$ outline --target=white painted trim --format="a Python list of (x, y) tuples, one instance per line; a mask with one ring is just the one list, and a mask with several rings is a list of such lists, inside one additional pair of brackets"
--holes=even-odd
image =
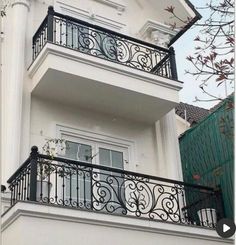
[(28, 11), (30, 8), (30, 4), (31, 0), (12, 0), (11, 6), (14, 7), (16, 5), (22, 5), (26, 7), (27, 7)]
[(122, 29), (127, 25), (119, 21), (120, 22), (118, 22), (112, 19), (108, 18), (104, 16), (99, 15), (93, 12), (92, 9), (86, 9), (80, 8), (70, 5), (67, 4), (61, 1), (56, 0), (55, 5), (55, 11), (61, 13), (65, 15), (68, 15), (73, 17), (79, 19), (89, 22), (92, 24), (96, 24), (102, 26), (106, 28), (110, 28), (117, 31), (122, 31)]
[[(181, 117), (179, 115), (175, 114), (176, 115), (176, 119), (180, 121), (182, 123), (186, 125), (190, 128), (190, 123), (189, 122), (185, 120)], [(186, 130), (187, 130), (187, 129), (186, 128)]]
[(67, 221), (75, 223), (90, 224), (101, 226), (104, 226), (116, 228), (120, 228), (159, 234), (165, 234), (170, 236), (185, 237), (195, 239), (200, 242), (199, 244), (205, 240), (218, 242), (224, 244), (232, 244), (233, 239), (226, 239), (220, 238), (214, 230), (202, 227), (197, 227), (164, 222), (146, 220), (139, 218), (124, 216), (119, 216), (94, 212), (83, 211), (74, 209), (60, 207), (50, 206), (42, 204), (18, 202), (2, 217), (2, 232), (6, 229), (18, 219), (21, 217), (29, 217), (37, 219), (48, 219), (58, 221)]
[[(30, 78), (32, 78), (39, 69), (39, 68), (46, 60), (47, 56), (51, 54), (57, 56), (72, 60), (97, 67), (98, 67), (104, 70), (104, 73), (106, 70), (110, 71), (140, 80), (143, 80), (144, 82), (156, 84), (160, 86), (166, 87), (178, 91), (182, 88), (182, 83), (178, 81), (175, 81), (171, 79), (159, 76), (152, 74), (139, 70), (116, 63), (98, 58), (98, 57), (91, 56), (83, 53), (53, 44), (47, 43), (42, 50), (38, 56), (31, 65), (28, 70)], [(40, 75), (43, 76), (43, 74)]]
[(125, 5), (123, 0), (93, 0), (99, 2), (103, 4), (111, 7), (116, 9), (120, 11), (125, 11), (126, 7), (126, 5)]
[(142, 27), (139, 32), (141, 38), (146, 39), (147, 35), (152, 31), (157, 30), (170, 35), (173, 36), (175, 36), (176, 35), (178, 31), (176, 30), (171, 30), (171, 28), (169, 26), (154, 20), (148, 19)]
[(185, 0), (179, 0), (180, 2), (191, 17), (194, 18), (196, 16), (194, 12), (188, 5)]
[(127, 149), (128, 155), (128, 164), (124, 164), (124, 166), (125, 170), (136, 171), (137, 156), (136, 151), (136, 142), (132, 140), (123, 138), (121, 138), (118, 136), (108, 134), (101, 132), (92, 131), (88, 131), (87, 129), (70, 126), (64, 124), (58, 123), (57, 122), (55, 126), (56, 130), (56, 137), (58, 138), (62, 138), (62, 135), (65, 135), (80, 138), (87, 140), (90, 140), (94, 142), (98, 142), (123, 148)]

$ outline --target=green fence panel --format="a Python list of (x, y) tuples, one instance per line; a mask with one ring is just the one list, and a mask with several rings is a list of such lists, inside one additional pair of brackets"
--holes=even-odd
[(184, 181), (195, 184), (199, 184), (214, 187), (220, 187), (222, 191), (225, 213), (226, 217), (233, 219), (234, 215), (233, 211), (234, 203), (233, 204), (234, 196), (233, 184), (234, 182), (234, 106), (233, 96), (225, 100), (222, 105), (202, 121), (194, 127), (186, 131), (184, 135), (180, 137), (179, 141)]

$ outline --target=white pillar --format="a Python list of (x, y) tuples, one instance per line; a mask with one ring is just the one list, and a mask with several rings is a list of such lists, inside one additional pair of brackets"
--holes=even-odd
[(20, 164), (19, 158), (20, 156), (21, 132), (22, 99), (23, 89), (23, 83), (25, 67), (25, 48), (26, 34), (27, 18), (29, 7), (29, 0), (13, 0), (10, 11), (11, 11), (11, 41), (6, 45), (8, 50), (8, 55), (5, 66), (6, 78), (3, 82), (3, 91), (4, 97), (3, 104), (4, 108), (3, 121), (1, 129), (2, 135), (2, 154), (1, 158), (2, 168), (2, 183), (5, 184), (7, 179), (13, 174)]
[(182, 169), (180, 156), (178, 139), (177, 132), (175, 115), (175, 111), (173, 110), (168, 113), (156, 123), (157, 146), (157, 151), (159, 156), (158, 161), (158, 173), (159, 171), (161, 177), (163, 177), (177, 180), (181, 180), (183, 179), (182, 174)]

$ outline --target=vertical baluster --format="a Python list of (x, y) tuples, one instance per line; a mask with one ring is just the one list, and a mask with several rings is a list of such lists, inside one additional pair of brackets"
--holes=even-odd
[(79, 206), (79, 179), (78, 172), (78, 168), (77, 166), (76, 173), (76, 193), (77, 207)]
[(213, 229), (214, 225), (214, 220), (213, 216), (212, 207), (210, 207), (210, 218), (209, 216), (210, 221), (209, 224), (210, 222), (210, 227), (212, 227)]
[(83, 173), (83, 188), (84, 186), (83, 190), (84, 194), (83, 192), (84, 200), (84, 208), (86, 208), (86, 180), (85, 182), (86, 174), (86, 170), (84, 170)]
[(21, 178), (21, 200), (24, 200), (23, 196), (24, 186), (24, 171), (26, 170), (23, 170)]
[(177, 208), (179, 215), (179, 222), (182, 222), (182, 218), (181, 220), (182, 214), (181, 207), (182, 205), (180, 203), (179, 196), (180, 190), (182, 192), (183, 185), (182, 187), (181, 185), (181, 187), (177, 185), (176, 187), (175, 185), (176, 195), (177, 204)]
[(72, 207), (72, 175), (73, 169), (71, 168), (68, 169), (70, 174), (69, 177), (70, 177), (69, 180), (70, 178), (69, 189), (69, 196), (70, 194), (69, 198), (69, 202)]
[(50, 163), (47, 163), (47, 167), (48, 171), (47, 176), (48, 181), (47, 182), (47, 202), (50, 203), (50, 193), (51, 181), (50, 183), (51, 177), (51, 167)]
[[(187, 188), (183, 186), (183, 188), (181, 192), (182, 202), (184, 208), (185, 206), (186, 208), (187, 204), (185, 197), (187, 189)], [(188, 209), (185, 209), (184, 218), (183, 222), (186, 223), (190, 222), (189, 221), (188, 216), (188, 211), (189, 213)]]
[(27, 200), (26, 193), (27, 185), (26, 180), (27, 182), (27, 176), (28, 166), (24, 172), (24, 181), (23, 196), (23, 200)]
[(39, 179), (38, 184), (39, 182), (39, 187), (40, 189), (36, 191), (39, 193), (39, 201), (43, 201), (43, 197), (44, 199), (43, 194), (43, 175), (44, 163), (42, 162), (39, 163), (40, 172)]
[(93, 169), (91, 166), (90, 171), (90, 204), (91, 202), (90, 207), (92, 211), (93, 209)]
[(57, 28), (56, 30), (57, 27), (56, 18), (53, 18), (53, 39), (54, 43), (57, 43), (57, 37), (56, 32), (57, 34)]
[(55, 203), (58, 204), (58, 199), (57, 186), (58, 182), (57, 177), (58, 179), (57, 175), (58, 177), (58, 168), (59, 167), (55, 166)]
[(65, 21), (66, 30), (64, 31), (66, 31), (65, 40), (66, 43), (65, 44), (66, 47), (70, 47), (69, 39), (68, 34), (68, 30), (70, 21), (69, 23), (67, 19)]
[(30, 200), (30, 176), (31, 168), (29, 165), (27, 173), (27, 191), (26, 196), (27, 194), (27, 200)]
[(14, 187), (11, 183), (9, 187), (9, 188), (11, 192), (11, 196), (10, 201), (11, 207), (14, 203), (13, 202), (13, 195)]
[(13, 190), (12, 195), (12, 204), (14, 204), (16, 200), (15, 197), (16, 187), (16, 183), (13, 183), (12, 186)]
[(71, 22), (71, 41), (72, 39), (71, 44), (71, 46), (72, 50), (74, 46), (73, 42), (74, 42), (73, 38), (74, 34), (73, 36), (73, 28), (74, 30), (73, 25)]
[(34, 60), (36, 55), (35, 54), (35, 46), (34, 41), (33, 39), (32, 52), (32, 60)]
[(62, 166), (62, 170), (63, 172), (62, 176), (63, 180), (61, 181), (63, 181), (62, 186), (62, 202), (64, 207), (65, 203), (65, 170), (64, 166)]
[(63, 36), (62, 29), (62, 19), (60, 19), (60, 46), (62, 43), (62, 34)]
[(18, 194), (17, 200), (21, 200), (21, 172), (20, 175), (18, 178), (18, 191), (17, 196)]

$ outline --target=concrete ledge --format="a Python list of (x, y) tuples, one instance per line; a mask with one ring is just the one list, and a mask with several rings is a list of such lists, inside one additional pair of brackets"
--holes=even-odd
[[(186, 238), (186, 243), (184, 242), (181, 244), (196, 244), (189, 241), (197, 241), (196, 245), (201, 243), (205, 245), (208, 244), (232, 244), (234, 239), (223, 239), (218, 236), (215, 230), (210, 229), (163, 222), (147, 220), (124, 216), (118, 216), (101, 213), (92, 212), (77, 210), (70, 208), (66, 208), (46, 205), (42, 204), (25, 202), (17, 202), (2, 218), (2, 231), (3, 233), (9, 229), (12, 224), (23, 217), (29, 218), (35, 223), (35, 232), (37, 232), (37, 222), (43, 219), (46, 228), (47, 220), (50, 220), (51, 224), (55, 224), (58, 222), (66, 223), (65, 225), (69, 222), (71, 226), (76, 226), (77, 224), (96, 227), (111, 228), (117, 233), (116, 229), (120, 229), (132, 232), (132, 231), (141, 232), (140, 234), (147, 231), (150, 235), (150, 238), (154, 236), (164, 235), (163, 245), (166, 237), (169, 239), (175, 239), (178, 237), (182, 239)], [(22, 223), (28, 227), (27, 220)], [(63, 228), (65, 229), (69, 229), (68, 225)], [(71, 245), (75, 243), (67, 243)], [(138, 244), (135, 240), (135, 244)]]

